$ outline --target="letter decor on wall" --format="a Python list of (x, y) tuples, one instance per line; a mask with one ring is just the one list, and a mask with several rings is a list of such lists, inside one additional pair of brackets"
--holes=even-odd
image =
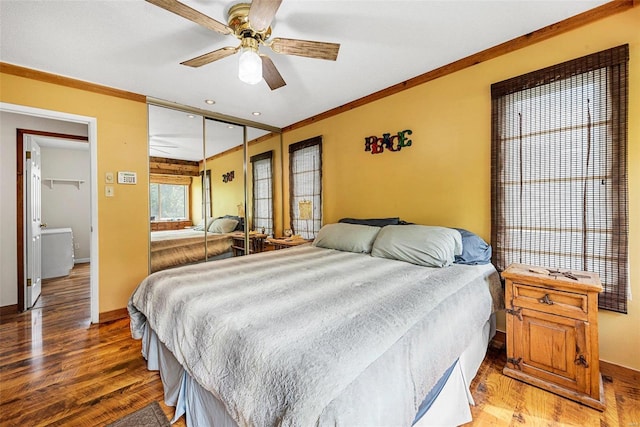
[(373, 154), (383, 153), (385, 148), (392, 152), (400, 151), (404, 147), (408, 147), (412, 145), (412, 140), (408, 139), (408, 135), (412, 134), (412, 130), (403, 130), (392, 136), (390, 133), (386, 133), (381, 137), (372, 136), (368, 137), (365, 137), (365, 151), (369, 151)]
[(222, 179), (223, 183), (227, 183), (232, 181), (234, 178), (234, 171), (230, 171), (222, 175)]

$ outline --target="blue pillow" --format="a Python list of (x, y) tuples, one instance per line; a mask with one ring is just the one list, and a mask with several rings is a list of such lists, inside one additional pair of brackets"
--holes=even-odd
[(383, 227), (389, 225), (397, 225), (401, 223), (399, 217), (395, 217), (391, 218), (377, 218), (367, 219), (345, 218), (339, 219), (339, 223), (345, 223), (363, 225), (379, 227)]
[(462, 238), (463, 250), (461, 255), (456, 255), (455, 258), (454, 263), (459, 264), (474, 265), (487, 264), (491, 262), (492, 252), (491, 246), (480, 237), (466, 229), (454, 228), (461, 233)]

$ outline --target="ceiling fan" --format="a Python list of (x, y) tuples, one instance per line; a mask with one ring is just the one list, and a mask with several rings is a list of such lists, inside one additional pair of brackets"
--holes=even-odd
[(329, 60), (336, 60), (340, 46), (339, 44), (295, 39), (279, 38), (268, 39), (271, 35), (271, 23), (280, 5), (283, 0), (254, 0), (250, 3), (240, 3), (231, 7), (228, 13), (228, 26), (176, 0), (145, 0), (155, 5), (214, 31), (226, 35), (231, 34), (240, 40), (240, 45), (235, 47), (224, 47), (180, 63), (192, 67), (199, 67), (240, 52), (239, 65), (239, 79), (247, 83), (255, 84), (264, 78), (269, 87), (274, 90), (286, 85), (284, 80), (269, 57), (258, 52), (258, 48), (262, 44), (277, 53)]

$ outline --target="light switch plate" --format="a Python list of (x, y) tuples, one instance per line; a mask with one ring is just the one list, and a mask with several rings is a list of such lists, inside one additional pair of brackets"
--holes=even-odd
[(105, 175), (105, 181), (107, 184), (111, 184), (114, 183), (114, 173), (112, 172), (106, 172)]
[(108, 197), (114, 197), (114, 187), (112, 186), (105, 186), (105, 196)]

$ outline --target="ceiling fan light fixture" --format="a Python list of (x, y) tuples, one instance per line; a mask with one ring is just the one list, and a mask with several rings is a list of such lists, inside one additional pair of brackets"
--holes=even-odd
[(239, 57), (238, 77), (242, 81), (249, 84), (258, 84), (262, 79), (262, 61), (258, 53), (258, 41), (252, 38), (246, 38), (242, 40), (242, 46)]

